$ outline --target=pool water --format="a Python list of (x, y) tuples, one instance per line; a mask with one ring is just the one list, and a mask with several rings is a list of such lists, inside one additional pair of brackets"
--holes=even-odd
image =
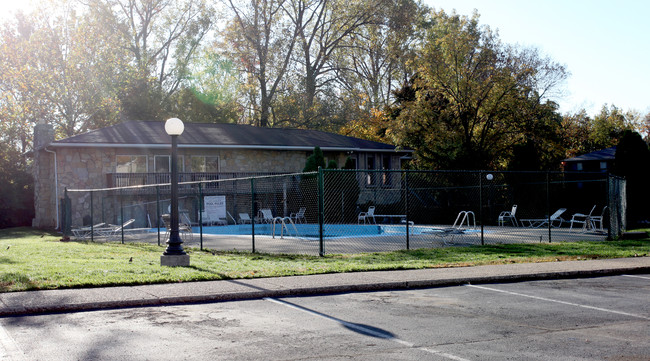
[[(334, 224), (325, 224), (323, 227), (323, 237), (329, 238), (340, 237), (376, 236), (383, 235), (406, 235), (406, 225), (380, 225)], [(242, 225), (214, 226), (203, 226), (203, 233), (211, 235), (250, 235), (253, 227), (249, 224)], [(319, 224), (296, 224), (294, 229), (292, 225), (288, 225), (283, 232), (285, 236), (293, 236), (313, 238), (319, 238)], [(411, 235), (429, 234), (439, 232), (444, 232), (442, 228), (430, 226), (411, 226), (409, 229)], [(273, 232), (273, 224), (255, 224), (255, 235), (271, 235)], [(282, 231), (281, 224), (275, 224), (275, 234), (279, 236)], [(481, 232), (479, 230), (464, 230), (465, 233)], [(193, 232), (198, 233), (201, 231), (199, 227), (193, 227)]]

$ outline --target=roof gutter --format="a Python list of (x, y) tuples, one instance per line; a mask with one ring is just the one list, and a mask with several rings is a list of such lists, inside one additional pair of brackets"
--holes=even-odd
[[(188, 149), (235, 149), (258, 150), (274, 150), (307, 151), (313, 151), (314, 146), (272, 146), (250, 145), (213, 145), (209, 144), (205, 145), (197, 144), (179, 144), (178, 147)], [(167, 149), (171, 148), (171, 144), (123, 144), (101, 143), (51, 143), (50, 146), (55, 147), (86, 148), (136, 148), (159, 149)], [(388, 152), (393, 153), (397, 152), (408, 153), (412, 153), (415, 151), (404, 149), (399, 150), (393, 149), (373, 149), (361, 148), (339, 147), (320, 147), (324, 151), (337, 151), (346, 152), (350, 151), (359, 152)]]

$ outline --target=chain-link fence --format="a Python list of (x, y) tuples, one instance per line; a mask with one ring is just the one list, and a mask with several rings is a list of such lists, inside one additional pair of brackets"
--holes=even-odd
[[(185, 245), (216, 250), (242, 250), (255, 252), (317, 254), (375, 252), (457, 245), (603, 240), (619, 236), (624, 227), (625, 199), (625, 180), (601, 173), (449, 171), (417, 171), (322, 170), (318, 172), (179, 183), (179, 213), (181, 237)], [(66, 234), (79, 239), (152, 242), (161, 245), (168, 239), (170, 204), (170, 184), (86, 190), (67, 190), (63, 208)]]

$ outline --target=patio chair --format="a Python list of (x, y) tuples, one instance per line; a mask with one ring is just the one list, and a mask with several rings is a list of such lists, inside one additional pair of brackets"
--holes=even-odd
[(591, 216), (597, 205), (594, 205), (589, 213), (590, 214), (577, 213), (573, 214), (571, 219), (570, 222), (570, 227), (569, 231), (572, 231), (574, 224), (574, 223), (581, 224), (582, 224), (582, 232), (586, 232), (588, 227), (593, 227), (591, 223)]
[(605, 214), (607, 210), (608, 206), (605, 206), (602, 211), (600, 216), (591, 216), (591, 223), (593, 227), (594, 230), (601, 232), (605, 232), (604, 225), (603, 225)]
[(306, 207), (300, 207), (298, 212), (296, 213), (292, 213), (291, 212), (290, 217), (294, 223), (306, 223), (305, 213), (306, 211)]
[[(178, 227), (179, 231), (184, 235), (182, 236), (189, 238), (191, 241), (193, 236), (193, 231), (191, 225), (180, 221)], [(161, 217), (163, 221), (166, 231), (164, 238), (168, 240), (171, 227), (171, 214), (162, 214)]]
[(252, 219), (250, 217), (248, 213), (239, 213), (239, 224), (246, 224), (246, 223), (250, 224), (252, 223)]
[(515, 226), (519, 226), (517, 220), (515, 216), (517, 210), (517, 206), (515, 203), (510, 211), (503, 211), (499, 214), (498, 219), (498, 225), (500, 226), (504, 226), (505, 222), (509, 222)]
[(566, 208), (560, 208), (554, 213), (549, 217), (533, 219), (520, 219), (522, 226), (533, 228), (537, 228), (541, 227), (545, 225), (549, 225), (549, 221), (551, 227), (556, 228), (560, 227), (565, 220), (561, 216), (566, 210)]
[(362, 220), (365, 225), (367, 221), (369, 224), (372, 219), (372, 224), (376, 224), (375, 215), (374, 217), (375, 210), (375, 206), (370, 206), (367, 212), (363, 212), (359, 213), (358, 218), (358, 224), (360, 224)]
[(260, 212), (260, 216), (259, 217), (257, 217), (261, 219), (261, 223), (269, 223), (269, 224), (273, 223), (274, 217), (273, 217), (271, 209), (260, 209), (259, 214)]

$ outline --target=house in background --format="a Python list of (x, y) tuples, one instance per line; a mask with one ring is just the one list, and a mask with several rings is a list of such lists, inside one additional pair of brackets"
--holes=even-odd
[[(53, 127), (48, 124), (37, 124), (34, 133), (34, 198), (36, 211), (32, 226), (48, 228), (58, 227), (60, 223), (59, 201), (63, 196), (65, 189), (96, 189), (148, 184), (168, 183), (170, 168), (170, 137), (165, 133), (163, 121), (128, 121), (123, 123), (55, 141)], [(222, 124), (185, 123), (185, 130), (178, 139), (180, 181), (210, 180), (242, 177), (254, 175), (292, 173), (301, 172), (305, 165), (306, 158), (312, 154), (314, 147), (318, 146), (323, 150), (326, 160), (335, 160), (341, 167), (349, 155), (356, 163), (357, 169), (400, 169), (402, 160), (409, 158), (413, 151), (408, 149), (398, 149), (392, 145), (314, 130), (273, 128), (262, 128), (244, 125)], [(73, 209), (88, 209), (87, 199), (74, 199)], [(367, 186), (381, 186), (382, 177), (367, 176)]]
[(579, 171), (586, 172), (611, 172), (613, 169), (616, 151), (616, 146), (597, 151), (566, 159), (562, 163), (564, 171), (571, 172)]

